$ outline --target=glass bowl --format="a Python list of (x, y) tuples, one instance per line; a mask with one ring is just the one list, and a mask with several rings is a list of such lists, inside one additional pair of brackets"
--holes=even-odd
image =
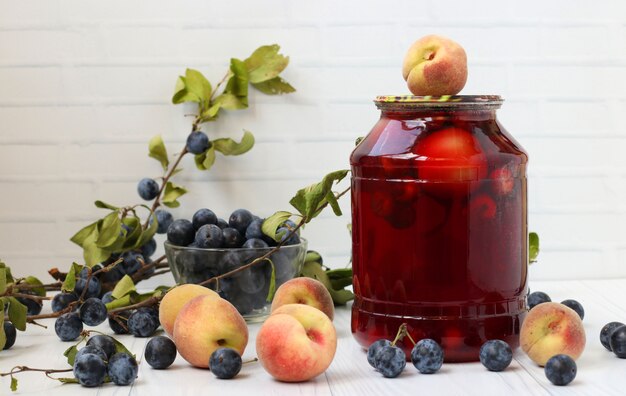
[[(269, 313), (271, 302), (268, 298), (272, 272), (272, 263), (275, 271), (275, 285), (276, 289), (285, 282), (299, 275), (305, 260), (307, 241), (301, 237), (299, 244), (283, 246), (268, 258), (272, 261), (265, 260), (235, 274), (212, 283), (208, 287), (218, 292), (222, 297), (231, 302), (248, 322), (262, 321)], [(200, 283), (208, 279), (228, 272), (240, 267), (265, 254), (274, 248), (220, 248), (216, 249), (175, 246), (166, 241), (164, 247), (169, 266), (177, 284), (194, 283)]]

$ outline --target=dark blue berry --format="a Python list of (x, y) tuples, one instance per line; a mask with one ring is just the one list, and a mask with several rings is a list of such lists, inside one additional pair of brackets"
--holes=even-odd
[(413, 347), (411, 354), (411, 359), (413, 364), (421, 374), (431, 374), (437, 372), (442, 366), (444, 359), (444, 352), (440, 345), (432, 339), (422, 339)]
[(264, 269), (263, 264), (257, 264), (252, 267), (239, 272), (235, 276), (239, 286), (241, 290), (245, 293), (250, 294), (254, 294), (265, 288), (266, 280), (269, 279), (268, 274), (265, 273)]
[(97, 277), (92, 277), (89, 281), (88, 286), (87, 283), (87, 279), (82, 278), (78, 278), (76, 281), (74, 290), (77, 295), (81, 296), (86, 286), (87, 290), (84, 295), (84, 298), (98, 297), (101, 292), (101, 286), (100, 282)]
[(370, 345), (367, 351), (367, 361), (372, 367), (376, 368), (375, 360), (377, 355), (383, 347), (387, 346), (391, 346), (391, 341), (384, 339), (379, 339)]
[(16, 329), (12, 322), (5, 320), (3, 324), (4, 331), (6, 338), (5, 344), (3, 348), (5, 350), (11, 348), (14, 344), (16, 340)]
[(559, 354), (550, 358), (545, 365), (545, 375), (553, 384), (561, 386), (566, 385), (573, 381), (577, 373), (577, 367), (575, 361), (567, 355), (563, 354)]
[(204, 208), (195, 212), (192, 218), (192, 223), (195, 230), (199, 229), (203, 226), (208, 224), (217, 225), (217, 217), (214, 212), (208, 209)]
[(224, 239), (222, 231), (219, 227), (213, 224), (206, 224), (199, 228), (196, 233), (194, 243), (200, 248), (219, 248), (223, 245)]
[(81, 306), (79, 310), (80, 320), (81, 318), (82, 322), (89, 326), (96, 326), (104, 322), (107, 318), (107, 309), (104, 303), (99, 298), (93, 297), (86, 300)]
[(403, 371), (406, 365), (406, 356), (404, 352), (401, 348), (394, 346), (383, 346), (377, 354), (375, 360), (376, 368), (385, 378), (395, 378)]
[(138, 365), (136, 359), (130, 355), (122, 352), (114, 354), (108, 361), (107, 373), (112, 382), (117, 385), (124, 386), (132, 384), (136, 379), (138, 371)]
[(281, 227), (277, 229), (277, 235), (280, 235), (280, 241), (283, 242), (283, 245), (295, 245), (300, 243), (300, 239), (297, 233), (295, 233), (291, 234), (291, 232), (288, 228), (284, 227)]
[(155, 215), (158, 223), (158, 225), (156, 233), (161, 234), (166, 233), (169, 226), (174, 220), (172, 215), (169, 211), (159, 209), (155, 211)]
[(254, 238), (246, 240), (242, 246), (243, 248), (256, 249), (263, 248), (267, 248), (269, 247), (267, 243), (263, 240), (261, 239)]
[(172, 222), (167, 231), (167, 240), (172, 244), (178, 246), (186, 246), (190, 244), (194, 241), (195, 230), (191, 222), (185, 219), (179, 219)]
[[(27, 310), (27, 315), (37, 315), (41, 312), (42, 308), (42, 303), (39, 301), (24, 297), (17, 297), (17, 300), (21, 303), (26, 306)], [(20, 293), (25, 294), (36, 296), (36, 293), (30, 290), (21, 290)]]
[(78, 351), (75, 356), (74, 360), (78, 359), (81, 356), (85, 354), (94, 354), (100, 357), (103, 361), (107, 361), (108, 357), (104, 350), (98, 346), (94, 345), (86, 345), (86, 346), (78, 350)]
[(79, 313), (67, 313), (60, 316), (55, 322), (55, 331), (58, 337), (63, 341), (71, 341), (75, 340), (79, 336), (83, 329), (83, 324), (78, 314)]
[(144, 355), (147, 362), (150, 366), (156, 369), (164, 369), (170, 366), (176, 360), (177, 350), (175, 345), (172, 340), (164, 336), (158, 336), (151, 339), (146, 346), (145, 353)]
[(118, 263), (116, 266), (110, 269), (105, 272), (101, 273), (100, 278), (101, 283), (108, 283), (112, 284), (117, 282), (123, 278), (125, 274), (123, 268), (122, 263)]
[(113, 301), (114, 300), (112, 296), (112, 291), (109, 291), (102, 295), (101, 299), (102, 301), (105, 305)]
[(614, 330), (611, 334), (609, 343), (612, 351), (617, 357), (622, 358), (626, 358), (626, 326), (620, 326)]
[(66, 308), (70, 303), (78, 300), (78, 296), (72, 292), (70, 293), (59, 293), (54, 296), (51, 302), (52, 311), (57, 312), (62, 310)]
[(228, 222), (230, 226), (238, 230), (241, 234), (245, 234), (246, 230), (250, 224), (253, 220), (253, 216), (251, 212), (245, 209), (236, 209), (230, 216)]
[(274, 265), (276, 281), (277, 285), (278, 286), (287, 281), (291, 279), (296, 275), (297, 269), (297, 265), (289, 259), (285, 253), (282, 248), (281, 251), (275, 252), (269, 257)]
[(109, 317), (108, 321), (111, 329), (117, 334), (129, 334), (128, 327), (128, 318), (130, 315), (130, 311), (123, 311), (116, 314), (115, 317)]
[(257, 239), (262, 239), (264, 236), (262, 229), (263, 220), (261, 219), (256, 219), (251, 222), (247, 228), (245, 232), (245, 238), (248, 239), (256, 238)]
[(189, 152), (193, 154), (201, 154), (205, 152), (210, 147), (210, 143), (207, 135), (200, 131), (194, 131), (189, 134), (186, 143), (186, 147)]
[(123, 262), (119, 264), (121, 268), (125, 274), (132, 275), (136, 273), (142, 266), (141, 262), (144, 261), (145, 263), (144, 257), (142, 254), (134, 252), (127, 252), (121, 255)]
[(216, 225), (222, 229), (229, 227), (229, 225), (227, 221), (221, 218), (218, 218)]
[(95, 387), (101, 385), (104, 381), (106, 373), (106, 364), (100, 357), (94, 354), (85, 353), (74, 361), (73, 371), (74, 375), (81, 385), (88, 387)]
[(509, 366), (512, 360), (512, 351), (509, 345), (505, 342), (501, 340), (489, 340), (482, 345), (479, 352), (479, 357), (481, 362), (488, 370), (497, 372), (503, 370)]
[(142, 178), (138, 184), (137, 190), (140, 197), (145, 200), (150, 201), (157, 197), (159, 191), (159, 187), (158, 183), (154, 180), (149, 178)]
[(224, 379), (230, 379), (236, 376), (240, 372), (242, 365), (242, 359), (239, 353), (233, 349), (229, 348), (217, 348), (211, 355), (209, 361), (209, 366), (211, 371), (217, 378)]
[(237, 230), (228, 226), (227, 228), (222, 229), (223, 239), (223, 247), (228, 248), (237, 248), (241, 247), (245, 240)]
[(622, 326), (624, 326), (624, 323), (618, 322), (611, 322), (607, 324), (601, 329), (600, 336), (600, 340), (602, 344), (607, 350), (612, 351), (610, 344), (610, 338), (613, 332), (613, 331)]
[(158, 321), (154, 319), (154, 316), (149, 312), (142, 310), (137, 310), (129, 316), (127, 325), (130, 333), (137, 337), (147, 337), (151, 336), (155, 332), (159, 325)]
[(568, 299), (563, 301), (560, 303), (574, 310), (579, 316), (582, 321), (584, 318), (584, 314), (585, 314), (583, 306), (577, 301), (572, 299)]
[(147, 243), (140, 247), (140, 251), (141, 255), (145, 258), (149, 258), (150, 257), (155, 253), (157, 246), (156, 240), (152, 237)]
[(158, 324), (160, 324), (159, 317), (159, 312), (158, 308), (154, 307), (142, 307), (137, 310), (138, 311), (142, 311), (147, 313), (150, 314), (157, 323)]
[(537, 292), (530, 293), (528, 296), (528, 305), (529, 309), (531, 309), (538, 304), (551, 301), (550, 297), (545, 293), (540, 291), (535, 291)]
[(106, 359), (107, 359), (116, 352), (116, 346), (115, 342), (113, 338), (107, 335), (94, 335), (96, 336), (91, 336), (88, 340), (86, 345), (91, 345), (96, 346), (100, 348), (104, 351), (106, 355)]

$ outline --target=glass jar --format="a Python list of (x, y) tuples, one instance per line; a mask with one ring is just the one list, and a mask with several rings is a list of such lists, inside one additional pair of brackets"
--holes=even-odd
[[(380, 337), (393, 340), (400, 325), (406, 322), (412, 339), (432, 338), (443, 346), (446, 362), (478, 361), (480, 346), (489, 339), (503, 339), (513, 348), (519, 347), (519, 329), (526, 310), (528, 249), (527, 228), (527, 185), (526, 178), (527, 154), (496, 120), (496, 111), (504, 101), (498, 96), (459, 96), (449, 97), (381, 96), (374, 101), (382, 113), (378, 122), (352, 153), (352, 220), (354, 291), (351, 328), (356, 340), (365, 348)], [(411, 343), (406, 337), (401, 345), (410, 357)]]

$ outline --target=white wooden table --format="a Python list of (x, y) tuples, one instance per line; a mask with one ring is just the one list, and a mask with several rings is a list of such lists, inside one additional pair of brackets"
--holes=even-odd
[[(117, 336), (141, 360), (138, 378), (132, 386), (122, 387), (106, 384), (99, 388), (84, 388), (75, 384), (62, 385), (47, 378), (42, 373), (24, 373), (19, 375), (19, 394), (72, 395), (240, 395), (504, 395), (626, 395), (626, 359), (619, 359), (603, 348), (599, 341), (599, 332), (603, 325), (611, 321), (626, 321), (626, 279), (614, 280), (532, 282), (532, 291), (544, 290), (557, 302), (571, 297), (582, 303), (586, 311), (584, 322), (587, 338), (587, 347), (578, 362), (578, 374), (574, 382), (565, 387), (554, 386), (545, 378), (542, 368), (538, 367), (519, 350), (515, 351), (513, 363), (506, 371), (498, 373), (489, 372), (479, 363), (445, 364), (439, 372), (433, 375), (422, 375), (409, 363), (402, 375), (394, 379), (385, 379), (369, 366), (364, 352), (353, 339), (350, 330), (350, 308), (346, 307), (337, 309), (335, 323), (338, 334), (338, 348), (334, 361), (326, 373), (306, 383), (295, 384), (283, 383), (273, 380), (258, 363), (244, 365), (241, 373), (234, 380), (217, 380), (210, 371), (192, 368), (180, 356), (168, 370), (155, 370), (142, 360), (144, 347), (148, 339)], [(0, 371), (7, 371), (16, 364), (40, 368), (67, 368), (67, 363), (61, 353), (72, 344), (59, 341), (53, 330), (53, 320), (45, 320), (48, 330), (31, 325), (24, 334), (19, 332), (15, 346), (9, 350), (0, 352)], [(250, 328), (250, 341), (243, 360), (255, 357), (255, 337), (260, 325), (254, 323)], [(9, 378), (0, 378), (0, 395), (9, 394)], [(107, 324), (103, 324), (96, 329), (111, 334)]]

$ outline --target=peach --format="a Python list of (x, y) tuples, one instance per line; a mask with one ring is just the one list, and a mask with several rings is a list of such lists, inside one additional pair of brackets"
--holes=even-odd
[(271, 307), (272, 312), (283, 305), (290, 304), (302, 304), (309, 305), (320, 310), (326, 314), (332, 322), (334, 315), (334, 306), (332, 298), (329, 292), (321, 282), (312, 278), (304, 277), (298, 277), (290, 280), (281, 285), (275, 293)]
[(548, 359), (557, 354), (565, 354), (576, 360), (583, 352), (586, 341), (585, 333), (581, 319), (575, 311), (565, 305), (554, 302), (545, 302), (534, 307), (527, 315), (522, 325), (520, 333), (520, 342), (522, 350), (536, 363), (541, 366), (545, 365)]
[(179, 312), (185, 304), (195, 297), (202, 295), (209, 295), (215, 298), (220, 298), (216, 292), (205, 287), (193, 284), (183, 284), (172, 289), (165, 295), (161, 301), (159, 309), (159, 320), (163, 328), (168, 335), (173, 336), (174, 323)]
[(336, 331), (330, 319), (321, 311), (308, 305), (298, 304), (288, 304), (275, 309), (259, 330), (256, 340), (256, 348), (259, 361), (266, 371), (276, 379), (287, 382), (299, 382), (308, 380), (321, 374), (330, 366), (335, 354), (337, 343)]
[(467, 79), (467, 58), (464, 49), (457, 43), (450, 39), (435, 35), (428, 35), (417, 40), (409, 49), (404, 59), (402, 73), (410, 91), (415, 95), (430, 96), (457, 95), (464, 87)]
[(215, 298), (211, 295), (203, 295), (194, 298), (184, 305), (180, 311), (174, 325), (174, 342), (181, 356), (195, 367), (208, 368), (210, 355), (217, 349), (221, 347), (227, 347), (235, 350), (242, 355), (248, 342), (248, 330), (245, 321), (234, 306), (222, 298)]

